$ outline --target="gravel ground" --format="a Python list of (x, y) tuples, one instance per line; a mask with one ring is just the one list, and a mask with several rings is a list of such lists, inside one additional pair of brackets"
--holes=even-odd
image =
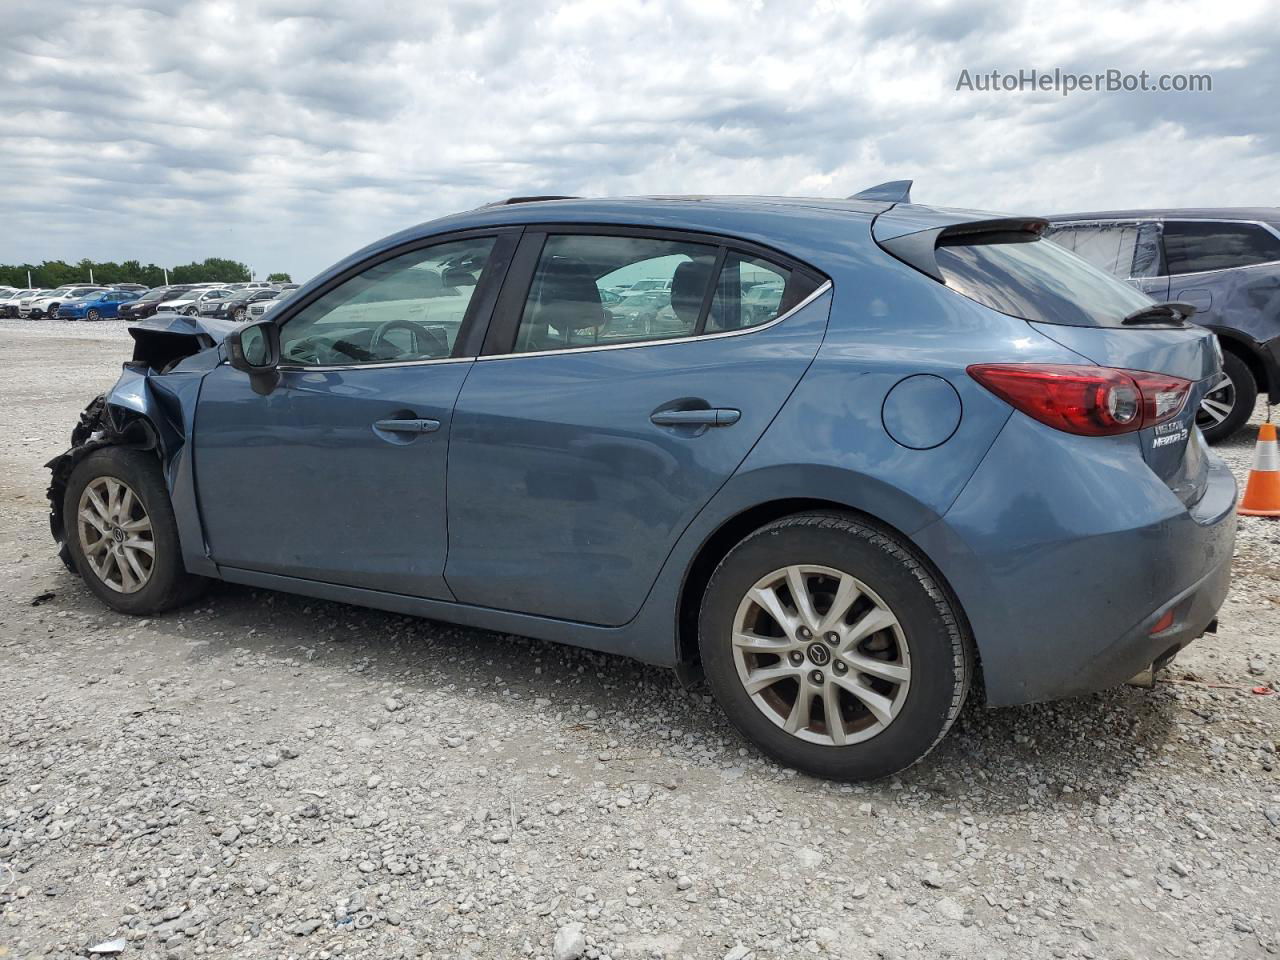
[[(971, 706), (937, 752), (903, 776), (868, 786), (838, 786), (797, 776), (764, 760), (732, 730), (704, 692), (684, 693), (670, 673), (607, 655), (278, 594), (219, 585), (196, 607), (144, 621), (108, 613), (55, 558), (47, 531), (43, 463), (61, 450), (83, 403), (113, 382), (129, 344), (121, 324), (0, 321), (0, 539), (5, 565), (0, 587), (0, 957), (81, 956), (97, 943), (124, 937), (123, 957), (768, 958), (800, 954), (845, 957), (1207, 958), (1272, 956), (1280, 936), (1280, 780), (1276, 758), (1280, 698), (1250, 691), (1280, 685), (1280, 522), (1242, 518), (1233, 587), (1218, 634), (1191, 646), (1152, 692), (1127, 688), (1057, 704), (989, 711)], [(1257, 426), (1220, 449), (1244, 480)]]

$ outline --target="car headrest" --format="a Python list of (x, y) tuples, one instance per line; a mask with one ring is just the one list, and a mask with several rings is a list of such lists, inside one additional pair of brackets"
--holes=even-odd
[(561, 333), (602, 326), (607, 318), (600, 299), (599, 290), (588, 266), (577, 261), (553, 260), (547, 264), (536, 285), (536, 301), (531, 317), (532, 322), (551, 326)]
[(678, 319), (686, 323), (695, 323), (700, 312), (712, 265), (705, 261), (691, 260), (677, 265), (673, 275), (671, 291), (671, 306)]
[(476, 285), (477, 281), (476, 277), (469, 271), (465, 269), (456, 267), (449, 267), (444, 270), (442, 277), (443, 284), (447, 287), (457, 287), (472, 286)]

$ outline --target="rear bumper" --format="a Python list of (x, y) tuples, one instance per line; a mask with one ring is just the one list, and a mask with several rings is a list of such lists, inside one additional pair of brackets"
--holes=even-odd
[(1064, 434), (1014, 415), (948, 514), (915, 536), (953, 587), (969, 620), (982, 662), (988, 704), (999, 706), (1083, 695), (1123, 683), (1152, 663), (1198, 638), (1217, 615), (1229, 587), (1236, 522), (1236, 483), (1227, 465), (1205, 447), (1209, 475), (1203, 497), (1188, 509), (1143, 462), (1137, 435), (1090, 439)]

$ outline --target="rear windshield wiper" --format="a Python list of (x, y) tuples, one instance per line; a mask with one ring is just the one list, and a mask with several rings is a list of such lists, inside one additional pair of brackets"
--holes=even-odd
[(1197, 310), (1196, 306), (1188, 303), (1175, 301), (1166, 301), (1151, 304), (1134, 311), (1123, 318), (1122, 325), (1137, 325), (1157, 323), (1174, 323), (1180, 325), (1191, 318)]

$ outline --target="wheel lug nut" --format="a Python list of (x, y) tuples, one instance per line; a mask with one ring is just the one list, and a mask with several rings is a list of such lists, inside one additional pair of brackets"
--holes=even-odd
[(840, 661), (836, 661), (833, 665), (834, 670), (838, 674), (843, 674), (847, 671), (848, 667), (844, 663)]
[(825, 639), (829, 644), (834, 646), (838, 644), (839, 640), (839, 636), (834, 632), (829, 632), (825, 635)]
[(815, 670), (810, 673), (810, 681), (815, 684), (822, 684), (824, 681), (824, 676), (820, 670)]
[(798, 631), (799, 636), (803, 639), (809, 639), (812, 635), (810, 630), (806, 627), (801, 626)]
[(789, 657), (792, 663), (797, 665), (804, 661), (803, 655), (798, 651), (794, 651), (790, 653)]

